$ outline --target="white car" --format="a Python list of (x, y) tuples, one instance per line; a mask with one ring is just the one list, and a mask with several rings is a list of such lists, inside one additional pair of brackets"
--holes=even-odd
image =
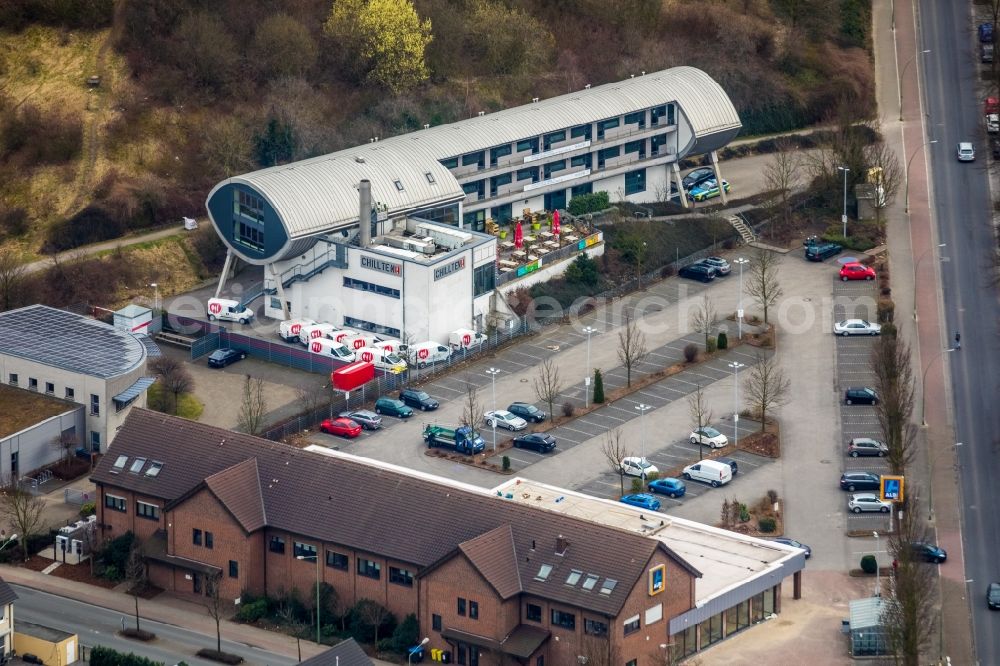
[(485, 422), (488, 427), (498, 427), (505, 428), (511, 431), (517, 431), (525, 429), (528, 426), (526, 420), (506, 410), (487, 411), (484, 415)]
[(835, 323), (834, 330), (835, 334), (843, 336), (854, 335), (879, 335), (881, 330), (881, 325), (861, 319), (848, 319), (843, 321)]
[(640, 457), (626, 457), (621, 462), (622, 469), (625, 475), (640, 477), (645, 478), (653, 474), (658, 474), (658, 468), (651, 463), (646, 458)]
[(962, 142), (958, 144), (957, 153), (957, 160), (963, 162), (970, 162), (975, 160), (975, 152), (973, 144), (970, 142)]
[(878, 495), (871, 493), (858, 493), (851, 496), (848, 503), (848, 509), (855, 513), (870, 512), (877, 512), (888, 513), (891, 509), (891, 502), (881, 500)]
[(702, 444), (707, 445), (714, 449), (723, 447), (728, 444), (728, 440), (726, 436), (714, 428), (710, 427), (704, 427), (694, 431), (690, 434), (689, 439), (691, 444)]

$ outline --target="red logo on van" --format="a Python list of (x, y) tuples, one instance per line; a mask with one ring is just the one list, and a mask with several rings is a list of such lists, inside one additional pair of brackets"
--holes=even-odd
[(426, 359), (429, 355), (429, 351), (426, 349), (420, 349), (418, 352), (418, 358), (422, 359)]
[(353, 346), (354, 349), (358, 349), (362, 348), (366, 346), (366, 342), (363, 338), (359, 338), (355, 340), (354, 339)]
[(471, 343), (471, 337), (468, 333), (463, 336), (463, 344), (467, 346)]
[(381, 348), (387, 351), (387, 352), (391, 353), (395, 350), (391, 344), (383, 344)]
[(342, 331), (335, 334), (334, 335), (334, 340), (339, 343), (343, 341), (348, 335), (348, 333), (344, 331)]
[(311, 338), (318, 338), (322, 336), (322, 331), (318, 329), (314, 329), (309, 332)]
[(291, 333), (294, 335), (298, 335), (300, 332), (302, 327), (301, 324), (294, 324), (291, 328)]
[(373, 354), (370, 352), (363, 352), (362, 355), (362, 360), (367, 362), (371, 362), (373, 359)]
[(222, 309), (221, 303), (215, 302), (209, 304), (209, 311), (214, 314), (220, 313)]
[(311, 350), (315, 353), (320, 353), (322, 349), (322, 345), (319, 341), (315, 341), (312, 343)]

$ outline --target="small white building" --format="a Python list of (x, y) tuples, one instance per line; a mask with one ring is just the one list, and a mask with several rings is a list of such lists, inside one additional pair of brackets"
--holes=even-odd
[(14, 646), (13, 634), (14, 624), (14, 601), (18, 598), (16, 594), (7, 582), (0, 579), (0, 624), (0, 660), (5, 662), (11, 657)]

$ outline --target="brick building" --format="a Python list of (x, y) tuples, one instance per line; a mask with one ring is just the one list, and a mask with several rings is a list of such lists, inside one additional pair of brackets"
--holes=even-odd
[(587, 655), (590, 664), (650, 664), (652, 648), (672, 642), (669, 621), (695, 608), (698, 571), (663, 539), (510, 500), (511, 496), (399, 469), (387, 469), (347, 455), (325, 455), (136, 408), (123, 424), (110, 455), (104, 457), (92, 477), (98, 488), (99, 523), (106, 539), (132, 531), (143, 541), (152, 583), (180, 595), (204, 595), (207, 576), (219, 576), (222, 597), (235, 600), (244, 591), (277, 596), (295, 587), (308, 599), (319, 576), (349, 604), (365, 598), (379, 602), (400, 618), (414, 612), (429, 648), (446, 649), (457, 664), (570, 664)]

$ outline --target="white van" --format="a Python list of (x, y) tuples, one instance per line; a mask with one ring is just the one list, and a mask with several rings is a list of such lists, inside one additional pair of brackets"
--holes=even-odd
[(358, 350), (362, 348), (369, 347), (374, 348), (376, 343), (381, 340), (376, 336), (357, 333), (350, 336), (341, 338), (339, 341), (350, 349), (354, 350)]
[(391, 339), (377, 341), (373, 346), (375, 347), (386, 350), (394, 353), (403, 358), (407, 356), (408, 345), (404, 344), (397, 340)]
[(412, 345), (408, 349), (407, 354), (411, 364), (415, 364), (419, 369), (431, 364), (446, 361), (452, 356), (452, 351), (450, 348), (433, 341), (427, 341)]
[(207, 304), (207, 314), (209, 321), (222, 320), (235, 321), (241, 324), (246, 324), (253, 320), (254, 316), (253, 311), (242, 305), (239, 301), (227, 299), (211, 298)]
[(329, 356), (335, 359), (347, 362), (352, 362), (356, 359), (356, 355), (345, 346), (327, 338), (315, 338), (309, 342), (309, 349), (312, 353)]
[(467, 349), (479, 346), (486, 341), (487, 336), (470, 329), (457, 329), (450, 334), (449, 339), (450, 346), (454, 349)]
[(295, 342), (299, 341), (299, 335), (303, 327), (308, 326), (315, 325), (316, 321), (309, 319), (293, 319), (280, 322), (278, 332), (280, 338), (287, 342)]
[(311, 340), (319, 338), (333, 338), (338, 329), (334, 325), (327, 323), (317, 323), (310, 325), (304, 326), (300, 329), (299, 336), (299, 340), (301, 344), (308, 346)]
[(377, 369), (395, 374), (399, 374), (407, 370), (407, 365), (405, 361), (393, 352), (383, 349), (375, 347), (363, 347), (355, 352), (357, 360), (372, 363)]
[(727, 484), (732, 480), (732, 469), (730, 465), (713, 460), (706, 459), (692, 465), (687, 466), (683, 470), (683, 477), (688, 480), (695, 480), (707, 483), (714, 487)]

